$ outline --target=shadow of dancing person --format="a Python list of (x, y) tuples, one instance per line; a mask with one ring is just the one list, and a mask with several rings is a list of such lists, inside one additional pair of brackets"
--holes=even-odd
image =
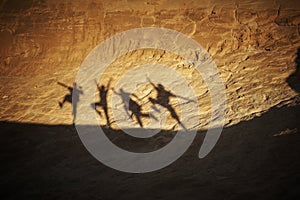
[[(133, 94), (126, 92), (121, 88), (118, 93), (113, 88), (114, 93), (120, 96), (121, 96), (124, 106), (123, 106), (126, 113), (129, 118), (133, 119), (133, 117), (134, 115), (136, 119), (141, 128), (143, 125), (141, 118), (143, 117), (148, 118), (151, 118), (150, 117), (149, 113), (142, 113), (142, 105), (140, 105), (130, 97), (132, 96), (136, 98), (136, 99), (141, 100), (134, 94)], [(156, 120), (158, 119), (153, 116), (150, 116)], [(131, 114), (129, 112), (130, 110)]]
[(176, 112), (174, 108), (171, 106), (170, 102), (170, 98), (173, 97), (177, 97), (182, 99), (187, 100), (190, 102), (194, 102), (194, 101), (184, 97), (177, 95), (176, 95), (171, 92), (166, 90), (162, 84), (159, 84), (155, 85), (148, 77), (148, 80), (153, 87), (154, 87), (157, 92), (157, 96), (156, 99), (149, 97), (149, 101), (154, 105), (156, 104), (160, 105), (165, 108), (169, 111), (173, 119), (175, 119), (178, 123), (185, 131), (187, 130), (183, 123), (180, 121), (179, 117)]
[(60, 85), (68, 89), (69, 90), (69, 94), (65, 95), (63, 101), (58, 103), (61, 109), (66, 102), (73, 104), (72, 105), (72, 110), (73, 120), (73, 124), (75, 123), (77, 112), (77, 105), (79, 101), (79, 96), (84, 93), (83, 92), (81, 87), (78, 87), (76, 82), (73, 83), (73, 87), (68, 86), (65, 84), (60, 82), (56, 82)]
[(106, 124), (109, 128), (110, 126), (110, 121), (108, 113), (107, 99), (107, 95), (110, 87), (111, 79), (110, 79), (106, 87), (104, 85), (98, 86), (97, 82), (95, 80), (97, 87), (97, 88), (99, 92), (99, 98), (100, 98), (99, 102), (92, 103), (91, 105), (102, 118), (102, 114), (98, 109), (97, 111), (97, 107), (101, 107), (104, 112), (104, 113), (106, 120)]

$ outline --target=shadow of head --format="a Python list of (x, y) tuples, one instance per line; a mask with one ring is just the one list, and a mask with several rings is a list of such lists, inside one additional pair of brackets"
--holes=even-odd
[(287, 78), (287, 82), (291, 88), (299, 94), (300, 94), (300, 48), (299, 46), (297, 53), (296, 60), (295, 58), (296, 67), (296, 71)]

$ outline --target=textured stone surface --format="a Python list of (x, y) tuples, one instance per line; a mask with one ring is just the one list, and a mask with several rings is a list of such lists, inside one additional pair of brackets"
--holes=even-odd
[[(162, 199), (166, 200), (171, 199), (299, 199), (300, 161), (299, 157), (300, 127), (300, 99), (296, 92), (300, 93), (300, 84), (299, 80), (300, 66), (299, 36), (300, 28), (300, 5), (298, 0), (188, 0), (184, 1), (174, 0), (114, 0), (110, 1), (56, 0), (0, 0), (0, 155), (1, 199)], [(195, 139), (184, 155), (166, 168), (146, 174), (128, 174), (109, 168), (94, 158), (83, 145), (75, 128), (72, 124), (71, 105), (67, 103), (61, 110), (58, 103), (69, 91), (56, 83), (59, 81), (71, 86), (82, 62), (94, 47), (111, 36), (128, 29), (149, 26), (170, 28), (186, 34), (200, 43), (212, 56), (225, 83), (227, 99), (226, 125), (219, 140), (213, 150), (204, 159), (198, 159), (199, 150), (207, 131), (199, 131)], [(211, 104), (208, 90), (202, 79), (189, 64), (177, 55), (159, 50), (147, 49), (129, 53), (114, 61), (99, 81), (104, 85), (112, 78), (112, 87), (129, 70), (146, 63), (153, 62), (166, 65), (182, 74), (196, 91), (198, 103), (201, 111), (199, 129), (205, 129), (209, 121)], [(149, 138), (143, 139), (131, 137), (119, 130), (102, 127), (110, 140), (119, 147), (132, 152), (150, 152), (164, 147), (176, 134), (176, 121), (168, 116), (168, 130)], [(134, 91), (140, 97), (155, 97), (155, 91), (148, 83)], [(141, 101), (146, 112), (152, 105), (145, 98)], [(174, 97), (171, 102), (178, 111), (178, 102)], [(105, 119), (99, 119), (101, 126), (106, 123)], [(114, 93), (110, 89), (109, 98)], [(110, 116), (113, 111), (109, 108)]]
[[(0, 6), (0, 103), (0, 120), (57, 124), (72, 123), (71, 105), (66, 105), (63, 109), (59, 108), (58, 103), (68, 91), (57, 84), (57, 80), (71, 86), (81, 63), (93, 48), (103, 40), (119, 32), (133, 28), (152, 26), (168, 28), (176, 30), (186, 34), (201, 44), (212, 56), (220, 72), (226, 87), (227, 103), (226, 124), (231, 125), (257, 116), (276, 105), (288, 104), (296, 94), (286, 83), (286, 78), (295, 71), (295, 61), (297, 49), (300, 45), (299, 29), (300, 17), (300, 8), (296, 1), (218, 1), (211, 0), (199, 1), (104, 1), (33, 1), (1, 1)], [(167, 65), (179, 71), (187, 77), (197, 92), (197, 96), (204, 123), (198, 128), (205, 128), (210, 115), (209, 94), (203, 82), (199, 81), (200, 77), (196, 76), (191, 67), (187, 66), (178, 67), (182, 60), (176, 55), (171, 54), (156, 50), (139, 50), (116, 60), (107, 71), (107, 76), (103, 83), (107, 82), (110, 77), (117, 79), (128, 69), (141, 64), (154, 61)]]

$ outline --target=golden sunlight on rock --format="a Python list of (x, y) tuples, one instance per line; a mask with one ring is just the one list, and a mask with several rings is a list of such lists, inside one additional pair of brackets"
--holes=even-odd
[[(213, 58), (220, 72), (226, 88), (227, 103), (226, 124), (232, 125), (244, 120), (248, 120), (281, 103), (287, 104), (296, 94), (286, 83), (286, 79), (296, 68), (295, 60), (299, 42), (299, 10), (291, 3), (286, 6), (281, 6), (280, 2), (267, 1), (258, 3), (244, 1), (239, 4), (231, 2), (224, 4), (217, 1), (207, 1), (201, 4), (193, 2), (175, 3), (168, 1), (134, 1), (130, 2), (122, 1), (116, 3), (88, 2), (81, 5), (81, 1), (56, 2), (32, 1), (16, 7), (11, 3), (4, 1), (2, 6), (0, 39), (1, 43), (1, 92), (3, 99), (1, 103), (1, 120), (57, 124), (72, 124), (71, 105), (66, 105), (65, 109), (60, 109), (58, 103), (67, 91), (55, 83), (59, 81), (71, 86), (81, 63), (93, 48), (107, 38), (127, 29), (151, 26), (169, 28), (179, 31), (191, 37), (201, 44)], [(203, 110), (203, 115), (209, 120), (209, 115), (204, 113), (209, 112), (209, 96), (200, 77), (196, 76), (192, 69), (185, 65), (180, 66), (181, 61), (177, 55), (169, 55), (162, 51), (139, 51), (132, 54), (126, 59), (119, 58), (108, 70), (107, 76), (116, 76), (123, 73), (130, 68), (146, 62), (158, 62), (176, 68), (190, 78), (190, 83), (197, 92), (198, 103)]]
[[(282, 199), (300, 199), (300, 181), (300, 142), (300, 2), (295, 0), (132, 0), (93, 1), (72, 0), (0, 0), (0, 111), (2, 172), (1, 176), (4, 199), (69, 199)], [(94, 131), (100, 127), (107, 137), (95, 139)], [(93, 153), (100, 141), (101, 153)], [(119, 149), (109, 150), (111, 144), (117, 145)], [(127, 37), (127, 32), (135, 33), (135, 37)], [(170, 32), (156, 32), (160, 28)], [(144, 35), (138, 30), (148, 30)], [(128, 160), (119, 160), (127, 155)], [(139, 155), (149, 156), (147, 160)]]

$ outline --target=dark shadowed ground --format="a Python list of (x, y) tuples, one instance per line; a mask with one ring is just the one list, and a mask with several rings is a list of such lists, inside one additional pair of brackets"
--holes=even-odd
[[(231, 127), (225, 128), (219, 141), (211, 153), (203, 159), (197, 159), (198, 152), (205, 133), (200, 131), (193, 144), (181, 158), (169, 166), (161, 170), (144, 174), (130, 174), (117, 171), (106, 167), (91, 156), (82, 144), (74, 127), (66, 125), (59, 125), (25, 124), (9, 122), (1, 122), (1, 142), (0, 146), (1, 168), (1, 199), (152, 199), (299, 199), (300, 195), (300, 125), (299, 121), (300, 113), (299, 99), (295, 98), (294, 106), (277, 108), (273, 108), (261, 116)], [(106, 129), (105, 131), (120, 144), (132, 144), (132, 140), (120, 132)], [(163, 135), (171, 135), (175, 133), (165, 131)]]
[[(300, 98), (295, 96), (300, 94), (300, 13), (299, 0), (266, 0), (262, 1), (246, 0), (187, 0), (183, 1), (165, 0), (146, 0), (88, 1), (76, 0), (68, 1), (38, 0), (0, 0), (0, 169), (0, 199), (61, 200), (93, 199), (112, 200), (174, 200), (216, 200), (278, 199), (283, 200), (300, 199)], [(103, 41), (116, 34), (129, 29), (144, 27), (163, 27), (182, 32), (201, 44), (213, 58), (224, 81), (227, 98), (227, 109), (226, 118), (236, 125), (225, 128), (217, 144), (210, 154), (201, 160), (197, 156), (205, 134), (200, 131), (192, 145), (182, 157), (164, 169), (144, 174), (130, 174), (117, 171), (105, 166), (90, 155), (81, 142), (74, 126), (70, 125), (45, 125), (49, 124), (71, 124), (71, 94), (76, 87), (71, 88), (79, 67), (91, 50)], [(112, 63), (105, 73), (105, 79), (114, 78), (111, 86), (129, 70), (136, 66), (151, 62), (157, 62), (188, 76), (198, 98), (200, 108), (208, 114), (211, 107), (209, 94), (197, 75), (190, 71), (190, 65), (184, 64), (179, 56), (162, 50), (142, 49), (128, 53)], [(161, 147), (171, 140), (176, 132), (166, 131), (150, 139), (138, 139), (127, 136), (121, 131), (103, 128), (113, 142), (123, 148), (140, 152), (147, 152)], [(108, 120), (106, 101), (95, 101), (94, 106), (103, 110), (102, 118), (106, 117), (105, 124)], [(110, 98), (112, 91), (108, 92), (108, 86), (103, 78), (104, 89), (98, 88), (100, 97)], [(151, 98), (151, 103), (163, 105), (173, 114), (173, 119), (180, 123), (166, 100), (162, 102)], [(136, 118), (143, 118), (145, 113), (141, 112), (140, 106), (132, 101)], [(260, 113), (265, 113), (249, 121), (238, 122)], [(115, 45), (110, 49), (117, 53), (119, 45)], [(37, 123), (21, 123), (20, 121), (33, 122)]]

